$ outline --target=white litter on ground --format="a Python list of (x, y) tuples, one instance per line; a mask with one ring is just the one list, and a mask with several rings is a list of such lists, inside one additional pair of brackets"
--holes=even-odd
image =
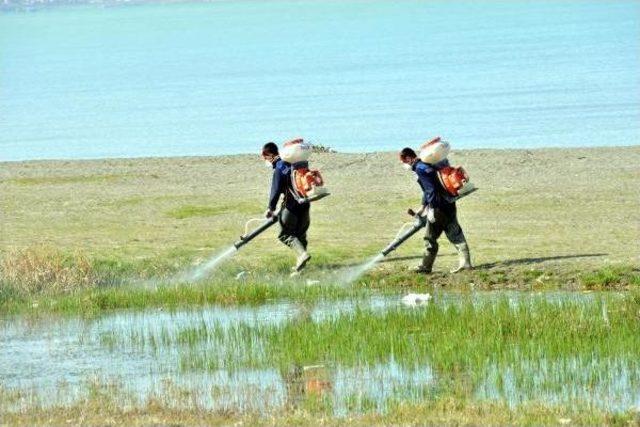
[(402, 297), (401, 301), (403, 305), (413, 307), (426, 305), (433, 297), (429, 293), (421, 294), (416, 294), (412, 293)]

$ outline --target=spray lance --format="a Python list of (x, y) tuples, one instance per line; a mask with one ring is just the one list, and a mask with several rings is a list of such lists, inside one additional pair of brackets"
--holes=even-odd
[[(400, 229), (394, 240), (379, 254), (383, 257), (386, 256), (397, 248), (421, 229), (427, 225), (427, 220), (432, 222), (436, 219), (433, 218), (434, 212), (431, 208), (427, 208), (427, 215), (424, 217), (417, 213), (412, 208), (407, 211), (409, 215), (413, 216), (415, 220), (413, 222), (405, 223)], [(457, 196), (451, 200), (455, 201), (458, 200), (465, 196), (475, 192), (478, 188), (468, 183), (465, 192), (459, 191)], [(408, 230), (406, 226), (410, 226)]]
[(428, 219), (409, 209), (408, 214), (414, 217), (414, 221), (406, 223), (401, 227), (393, 241), (388, 245), (379, 253), (364, 263), (354, 268), (350, 269), (344, 277), (344, 282), (349, 283), (353, 282), (389, 254), (399, 247), (403, 243), (420, 230), (426, 226)]
[(414, 221), (406, 223), (401, 227), (393, 241), (381, 251), (380, 255), (384, 257), (398, 248), (402, 244), (420, 230), (426, 226), (427, 222), (426, 218), (418, 214), (411, 209), (407, 212), (414, 217)]
[[(180, 278), (187, 281), (195, 281), (203, 279), (205, 277), (222, 262), (232, 256), (238, 249), (246, 244), (273, 225), (278, 221), (278, 213), (265, 220), (261, 218), (250, 219), (245, 225), (245, 232), (238, 241), (231, 245), (225, 250), (213, 256), (204, 263), (182, 277)], [(250, 223), (258, 221), (264, 222), (262, 224), (250, 232), (248, 231)]]

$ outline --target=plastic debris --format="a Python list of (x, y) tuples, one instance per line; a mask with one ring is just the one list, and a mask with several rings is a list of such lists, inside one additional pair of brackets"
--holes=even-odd
[(412, 293), (403, 297), (401, 301), (405, 306), (413, 307), (426, 305), (433, 297), (429, 293), (421, 294), (416, 294)]

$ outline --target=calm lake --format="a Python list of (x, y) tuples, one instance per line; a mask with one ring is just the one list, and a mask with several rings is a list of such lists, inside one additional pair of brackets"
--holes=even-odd
[(0, 160), (202, 155), (255, 152), (266, 140), (282, 141), (297, 135), (344, 152), (394, 150), (440, 133), (458, 148), (625, 145), (640, 144), (640, 1), (490, 1), (476, 2), (418, 1), (302, 1), (225, 1), (167, 4), (54, 6), (0, 11)]

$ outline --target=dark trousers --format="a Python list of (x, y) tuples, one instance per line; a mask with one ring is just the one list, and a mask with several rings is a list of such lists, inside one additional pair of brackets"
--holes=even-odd
[(283, 209), (279, 217), (279, 223), (282, 228), (278, 237), (281, 242), (288, 246), (291, 246), (291, 241), (295, 238), (299, 239), (305, 249), (307, 248), (307, 231), (310, 225), (310, 222), (309, 205), (295, 210)]
[(437, 240), (441, 235), (444, 232), (448, 240), (455, 245), (467, 242), (457, 218), (457, 213), (456, 206), (452, 204), (443, 209), (438, 208), (434, 209), (435, 223), (428, 222), (426, 228), (425, 243), (427, 252), (436, 255), (439, 247)]

